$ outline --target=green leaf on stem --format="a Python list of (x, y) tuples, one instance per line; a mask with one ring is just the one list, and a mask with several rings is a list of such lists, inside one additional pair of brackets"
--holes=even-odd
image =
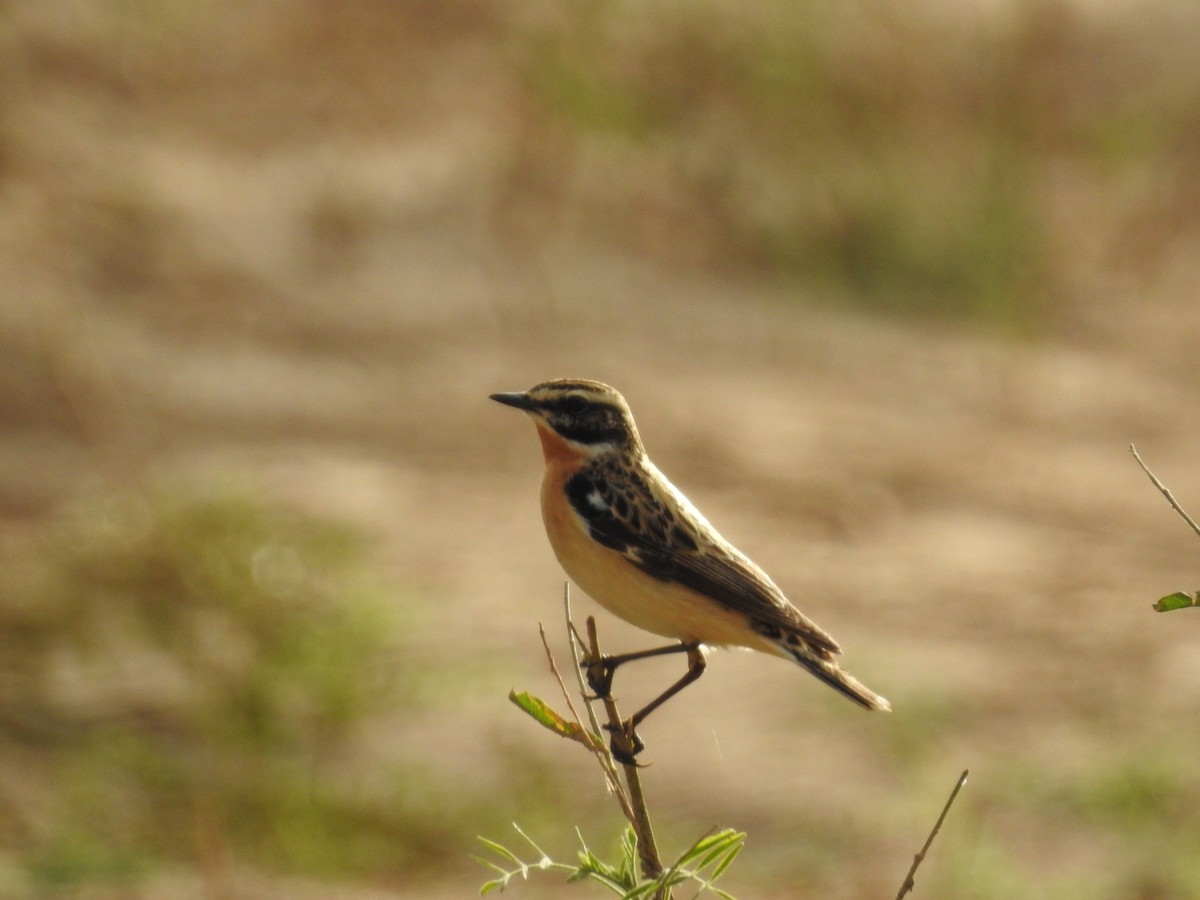
[(526, 692), (518, 692), (514, 690), (509, 693), (509, 700), (544, 727), (562, 737), (571, 739), (587, 744), (586, 734), (578, 723), (568, 721), (546, 704), (543, 700)]
[(1176, 592), (1163, 597), (1152, 605), (1157, 612), (1168, 612), (1183, 608), (1200, 606), (1200, 590), (1192, 595), (1182, 592)]

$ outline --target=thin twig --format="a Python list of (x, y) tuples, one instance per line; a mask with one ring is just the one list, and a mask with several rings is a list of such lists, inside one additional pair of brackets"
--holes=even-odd
[(583, 725), (580, 717), (566, 688), (549, 645), (544, 626), (539, 622), (538, 626), (539, 634), (550, 669), (556, 680), (564, 699), (573, 718), (583, 731), (588, 739), (589, 749), (595, 746), (594, 732), (589, 732)]
[(1177, 502), (1170, 491), (1145, 464), (1132, 443), (1130, 443), (1130, 451), (1142, 469), (1167, 500), (1171, 506), (1185, 521), (1196, 534), (1200, 537), (1200, 527)]
[[(600, 734), (601, 728), (592, 704), (593, 699), (584, 680), (582, 657), (583, 640), (573, 622), (570, 601), (570, 582), (564, 582), (564, 612), (570, 649), (573, 661), (577, 686), (586, 708), (591, 728), (594, 734)], [(612, 764), (611, 756), (605, 749), (603, 762), (607, 764), (607, 768), (615, 774), (615, 768)]]
[(583, 680), (578, 634), (571, 617), (569, 583), (564, 583), (564, 610), (572, 659), (581, 696), (584, 700), (590, 728), (584, 727), (554, 663), (543, 631), (542, 638), (553, 671), (572, 715), (589, 736), (589, 746), (600, 764), (610, 791), (615, 794), (626, 818), (632, 823), (634, 816), (628, 793), (622, 785), (609, 750), (602, 742), (594, 737), (601, 734), (601, 728), (590, 701)]
[(633, 815), (627, 795), (623, 789), (607, 748), (597, 737), (599, 729), (589, 707), (589, 716), (594, 726), (591, 730), (585, 727), (566, 687), (550, 648), (543, 626), (539, 622), (539, 632), (549, 665), (575, 723), (579, 726), (580, 733), (586, 746), (596, 757), (601, 766), (608, 787), (616, 796), (624, 814), (631, 820)]
[[(640, 783), (639, 768), (636, 763), (622, 763), (633, 815), (630, 820), (638, 840), (638, 849), (644, 876), (650, 879), (658, 879), (664, 871), (654, 837), (646, 804)], [(609, 720), (610, 727), (615, 735), (624, 734), (623, 723), (614, 698), (610, 695), (602, 698)], [(589, 616), (586, 623), (589, 642), (589, 651), (591, 659), (598, 660), (603, 658), (600, 651), (594, 617)], [(665, 884), (656, 895), (656, 900), (668, 900), (670, 890)]]
[(915, 887), (915, 873), (923, 861), (934, 839), (940, 830), (949, 810), (967, 779), (970, 770), (964, 770), (958, 780), (940, 814), (924, 845), (918, 853), (914, 856), (914, 860), (897, 895), (896, 900), (900, 900)]

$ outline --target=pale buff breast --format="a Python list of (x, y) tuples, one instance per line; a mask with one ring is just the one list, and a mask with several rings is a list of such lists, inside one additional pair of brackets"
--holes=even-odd
[(723, 608), (713, 600), (675, 583), (661, 581), (640, 570), (621, 554), (592, 540), (583, 521), (570, 506), (564, 492), (565, 482), (585, 464), (585, 458), (551, 435), (543, 435), (543, 444), (547, 463), (541, 493), (541, 509), (549, 541), (558, 560), (570, 578), (593, 599), (614, 614), (634, 625), (652, 633), (686, 642), (699, 641), (706, 644), (743, 646), (782, 656), (781, 651), (752, 631), (741, 614)]

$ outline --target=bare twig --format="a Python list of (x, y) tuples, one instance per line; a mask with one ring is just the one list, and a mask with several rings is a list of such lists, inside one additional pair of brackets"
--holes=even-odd
[[(592, 699), (584, 680), (584, 669), (582, 664), (584, 643), (574, 624), (571, 611), (569, 582), (564, 582), (564, 612), (569, 644), (573, 661), (577, 687), (581, 696), (584, 700), (592, 733), (599, 734), (601, 729), (592, 704)], [(602, 747), (602, 755), (601, 762), (616, 781), (616, 771), (610, 754)]]
[(915, 887), (915, 873), (923, 861), (934, 839), (940, 830), (949, 810), (967, 779), (970, 770), (964, 770), (958, 780), (940, 814), (924, 845), (918, 853), (914, 856), (914, 860), (897, 895), (896, 900), (900, 900)]
[(1134, 445), (1130, 443), (1130, 451), (1142, 469), (1167, 500), (1171, 506), (1185, 521), (1196, 534), (1200, 537), (1200, 527), (1177, 502), (1170, 491), (1154, 474), (1143, 461)]
[(591, 704), (583, 679), (581, 660), (581, 639), (574, 625), (571, 614), (569, 582), (564, 582), (564, 613), (570, 649), (576, 675), (576, 683), (585, 705), (589, 727), (585, 727), (560, 675), (547, 642), (544, 630), (539, 623), (539, 631), (551, 669), (572, 715), (588, 737), (588, 746), (592, 751), (601, 767), (610, 790), (616, 797), (624, 815), (632, 824), (634, 817), (628, 793), (621, 783), (612, 757), (608, 749), (598, 737), (602, 731)]
[(550, 668), (559, 686), (565, 701), (574, 720), (579, 726), (582, 737), (581, 741), (596, 757), (601, 767), (610, 791), (615, 795), (627, 819), (633, 821), (633, 813), (627, 792), (623, 789), (608, 749), (598, 737), (600, 730), (589, 705), (589, 718), (593, 727), (590, 729), (584, 726), (559, 671), (546, 637), (544, 628), (539, 622), (539, 632)]
[[(633, 762), (622, 764), (632, 812), (630, 821), (638, 840), (638, 851), (645, 877), (656, 880), (664, 871), (652, 830), (648, 811), (640, 783), (639, 767)], [(612, 695), (602, 698), (613, 734), (618, 735), (624, 734), (623, 722), (615, 700)], [(602, 659), (594, 617), (587, 618), (588, 649), (591, 659)], [(669, 888), (665, 885), (655, 894), (656, 900), (670, 900)]]

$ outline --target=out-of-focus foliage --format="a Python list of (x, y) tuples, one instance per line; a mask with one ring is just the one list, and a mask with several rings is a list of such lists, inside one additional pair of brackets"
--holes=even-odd
[(570, 146), (558, 188), (577, 193), (620, 233), (654, 247), (653, 231), (671, 235), (679, 256), (707, 264), (813, 278), (837, 295), (852, 295), (870, 305), (909, 311), (964, 314), (1021, 325), (1037, 313), (1033, 285), (1045, 280), (1033, 158), (1051, 148), (1045, 91), (1058, 92), (1039, 64), (1047, 49), (1032, 32), (1049, 25), (1030, 17), (1030, 35), (998, 36), (942, 28), (918, 14), (852, 4), (822, 9), (812, 4), (770, 3), (756, 9), (676, 6), (634, 11), (622, 3), (583, 3), (539, 23), (522, 49), (526, 84), (543, 114), (535, 120)]
[(80, 505), (69, 514), (0, 545), (0, 792), (22, 802), (5, 804), (0, 843), (24, 858), (33, 887), (133, 874), (149, 863), (169, 857), (203, 863), (225, 857), (310, 872), (387, 870), (402, 863), (416, 833), (412, 800), (398, 776), (391, 789), (364, 791), (353, 765), (355, 741), (368, 717), (412, 699), (402, 657), (400, 601), (371, 580), (362, 538), (340, 526), (235, 496), (155, 493), (114, 496)]
[[(693, 265), (793, 279), (805, 294), (899, 313), (970, 318), (1028, 332), (1065, 300), (1070, 264), (1062, 254), (1059, 215), (1078, 189), (1123, 193), (1126, 178), (1146, 184), (1124, 251), (1131, 261), (1149, 248), (1140, 242), (1167, 220), (1182, 220), (1174, 184), (1195, 197), (1195, 178), (1180, 149), (1193, 131), (1194, 88), (1175, 70), (1173, 83), (1160, 62), (1143, 51), (1142, 42), (1165, 46), (1147, 22), (1145, 35), (1131, 40), (1061, 4), (1018, 4), (991, 19), (981, 11), (870, 3), (656, 4), (634, 6), (614, 0), (592, 0), (525, 17), (510, 45), (530, 106), (512, 170), (523, 204), (539, 198), (563, 209), (559, 217), (633, 249)], [(1098, 179), (1094, 184), (1062, 178), (1065, 169)]]

